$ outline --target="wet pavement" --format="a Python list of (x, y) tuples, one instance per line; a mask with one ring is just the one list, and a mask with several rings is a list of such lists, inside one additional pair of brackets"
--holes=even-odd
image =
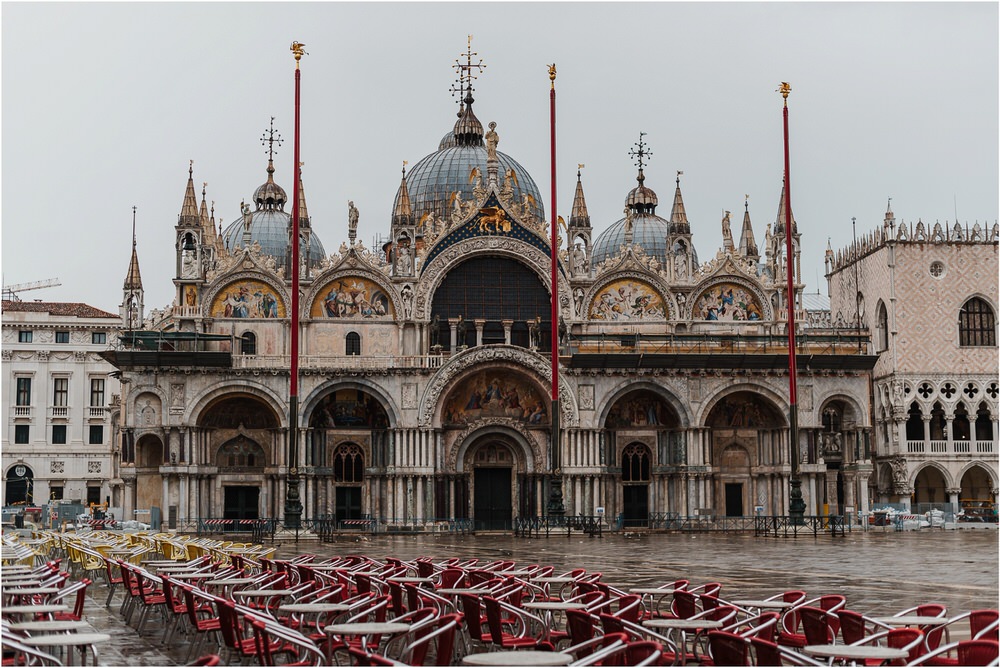
[[(395, 556), (402, 558), (459, 556), (487, 561), (503, 558), (522, 563), (552, 564), (557, 572), (578, 566), (603, 573), (603, 581), (622, 588), (657, 585), (683, 577), (695, 584), (710, 581), (721, 582), (723, 598), (758, 598), (789, 589), (803, 589), (811, 596), (836, 592), (847, 596), (848, 608), (874, 615), (890, 614), (917, 604), (932, 601), (946, 604), (950, 616), (972, 609), (998, 607), (998, 577), (1000, 566), (997, 530), (919, 532), (855, 532), (843, 537), (756, 538), (751, 535), (679, 534), (582, 536), (578, 534), (533, 538), (493, 535), (346, 536), (332, 543), (276, 541), (279, 558), (308, 553), (322, 557), (361, 553), (376, 558)], [(91, 586), (85, 612), (87, 621), (98, 630), (112, 635), (112, 642), (100, 645), (100, 664), (108, 666), (164, 666), (185, 664), (189, 646), (183, 639), (167, 647), (159, 643), (164, 627), (157, 619), (148, 624), (141, 637), (119, 617), (120, 589), (109, 611), (103, 607), (107, 592), (100, 579)]]

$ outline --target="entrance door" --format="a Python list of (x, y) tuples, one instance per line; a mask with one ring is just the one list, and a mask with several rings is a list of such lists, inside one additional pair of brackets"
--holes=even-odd
[(335, 511), (337, 520), (347, 520), (362, 519), (361, 496), (361, 487), (350, 487), (338, 486), (335, 493), (336, 499), (336, 506)]
[(623, 526), (628, 527), (644, 527), (648, 526), (648, 485), (625, 485), (623, 488)]
[(226, 486), (224, 496), (224, 519), (259, 519), (258, 505), (260, 488), (256, 487), (242, 486)]
[(475, 530), (510, 530), (512, 523), (512, 497), (511, 492), (512, 468), (475, 468), (474, 473), (474, 512)]
[(726, 516), (731, 517), (740, 517), (744, 515), (743, 506), (743, 483), (725, 483), (725, 498)]

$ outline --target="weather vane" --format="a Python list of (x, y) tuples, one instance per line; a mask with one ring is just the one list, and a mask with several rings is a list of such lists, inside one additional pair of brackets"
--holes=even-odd
[(787, 98), (791, 91), (791, 85), (787, 82), (781, 82), (780, 88), (775, 90), (780, 93), (785, 100), (785, 104), (787, 107)]
[(290, 49), (293, 53), (296, 63), (296, 69), (300, 68), (299, 67), (299, 63), (301, 59), (302, 55), (308, 55), (308, 53), (304, 51), (304, 44), (294, 41), (291, 44)]
[(261, 139), (262, 145), (268, 144), (268, 149), (269, 161), (273, 161), (274, 145), (276, 143), (280, 146), (283, 142), (279, 133), (275, 132), (273, 125), (274, 117), (272, 116), (270, 120), (270, 129), (263, 134)]
[(652, 157), (652, 152), (647, 149), (645, 143), (643, 142), (643, 138), (647, 133), (640, 131), (640, 139), (635, 145), (639, 150), (631, 149), (629, 153), (630, 157), (638, 157), (637, 164), (641, 172), (644, 166), (644, 158)]
[(478, 78), (478, 74), (473, 74), (472, 70), (475, 69), (482, 71), (486, 66), (480, 58), (478, 63), (472, 63), (472, 56), (478, 56), (478, 52), (471, 52), (471, 45), (472, 35), (468, 35), (467, 46), (467, 50), (465, 54), (461, 54), (465, 57), (466, 62), (463, 64), (460, 59), (456, 59), (453, 67), (458, 73), (458, 89), (453, 85), (451, 89), (452, 94), (458, 93), (460, 105), (464, 105), (466, 89), (471, 96), (473, 90), (472, 81)]

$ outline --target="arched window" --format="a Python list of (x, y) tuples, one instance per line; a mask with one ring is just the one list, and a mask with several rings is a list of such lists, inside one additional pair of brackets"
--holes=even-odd
[(995, 315), (990, 305), (978, 297), (974, 297), (966, 302), (960, 310), (959, 317), (959, 333), (961, 346), (996, 346), (996, 324)]
[(262, 447), (256, 443), (247, 439), (241, 436), (223, 445), (218, 451), (217, 464), (220, 468), (261, 468), (265, 466), (265, 454)]
[(650, 479), (650, 451), (645, 445), (638, 443), (632, 443), (623, 450), (622, 457), (622, 482), (648, 482)]
[(356, 332), (349, 332), (346, 337), (346, 355), (350, 356), (353, 355), (361, 355), (361, 342), (360, 335)]
[(359, 483), (363, 481), (364, 473), (364, 457), (361, 448), (355, 444), (342, 444), (335, 450), (333, 466), (334, 477), (337, 482), (354, 483)]
[(932, 408), (930, 426), (930, 440), (945, 440), (946, 436), (946, 422), (944, 410), (940, 403), (936, 402)]
[(253, 332), (247, 331), (240, 337), (241, 353), (243, 355), (256, 355), (256, 336)]
[(888, 346), (888, 335), (889, 331), (887, 310), (885, 304), (880, 300), (878, 304), (877, 311), (876, 336), (875, 337), (876, 352), (881, 352), (887, 350)]

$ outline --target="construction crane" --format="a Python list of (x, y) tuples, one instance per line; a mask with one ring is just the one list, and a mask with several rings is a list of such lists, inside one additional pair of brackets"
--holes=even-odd
[(18, 293), (31, 290), (60, 286), (62, 282), (57, 278), (53, 278), (39, 281), (10, 285), (4, 285), (2, 289), (2, 299), (10, 301), (22, 301), (18, 295)]

